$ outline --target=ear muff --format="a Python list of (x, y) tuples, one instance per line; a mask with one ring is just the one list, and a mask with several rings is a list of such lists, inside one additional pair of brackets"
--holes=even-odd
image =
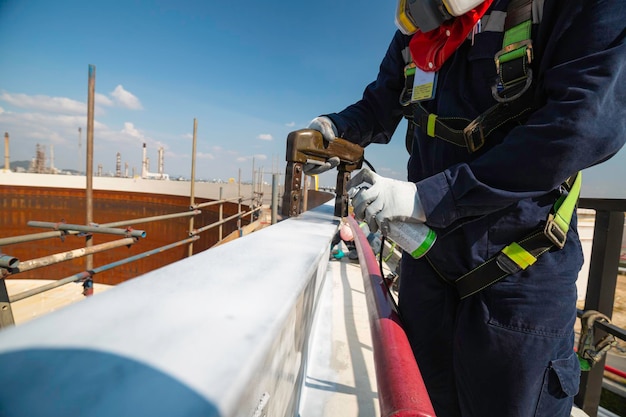
[(410, 11), (407, 2), (411, 0), (399, 0), (395, 18), (396, 25), (401, 32), (406, 35), (410, 35), (415, 33), (419, 29), (411, 17)]
[(396, 25), (405, 35), (411, 35), (419, 30), (423, 32), (428, 32), (433, 30), (440, 26), (443, 22), (457, 16), (461, 16), (484, 2), (484, 0), (399, 0), (395, 18)]

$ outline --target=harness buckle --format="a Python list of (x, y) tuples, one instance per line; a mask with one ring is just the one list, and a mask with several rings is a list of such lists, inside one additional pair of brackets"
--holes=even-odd
[[(507, 103), (517, 99), (523, 95), (530, 87), (533, 80), (533, 76), (532, 69), (528, 68), (527, 76), (519, 79), (516, 83), (505, 88), (500, 91), (499, 87), (502, 84), (497, 83), (492, 86), (492, 96), (497, 102), (502, 103)], [(502, 96), (510, 91), (520, 87), (523, 82), (523, 85), (519, 91), (509, 97)]]
[(567, 236), (567, 233), (563, 231), (557, 223), (556, 223), (554, 214), (550, 213), (544, 229), (544, 235), (553, 243), (561, 250), (565, 245)]
[(468, 124), (463, 130), (463, 134), (465, 141), (466, 146), (469, 152), (472, 153), (479, 149), (484, 145), (485, 141), (484, 133), (482, 123), (484, 119), (484, 114), (478, 117)]
[(512, 275), (522, 270), (522, 268), (517, 264), (512, 259), (502, 252), (501, 252), (496, 256), (495, 261), (498, 267), (504, 272)]
[(525, 48), (526, 56), (527, 60), (527, 64), (531, 64), (533, 57), (533, 53), (532, 40), (527, 39), (521, 41), (512, 43), (508, 45), (496, 53), (494, 58), (496, 67), (497, 74), (500, 74), (500, 57), (508, 53), (521, 48)]

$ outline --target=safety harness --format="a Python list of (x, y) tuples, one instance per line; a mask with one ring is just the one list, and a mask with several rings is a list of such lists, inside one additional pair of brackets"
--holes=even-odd
[(493, 284), (507, 276), (525, 269), (534, 264), (539, 256), (555, 247), (562, 249), (565, 244), (570, 222), (578, 200), (582, 178), (580, 171), (572, 178), (571, 187), (568, 193), (561, 196), (554, 205), (544, 228), (534, 232), (517, 242), (513, 242), (504, 248), (496, 255), (459, 278), (455, 282), (459, 295), (462, 300)]
[[(507, 8), (502, 49), (494, 55), (498, 78), (492, 89), (492, 95), (496, 101), (495, 105), (473, 120), (458, 118), (444, 118), (428, 112), (419, 102), (410, 102), (412, 81), (416, 66), (410, 64), (405, 68), (406, 86), (401, 98), (409, 124), (407, 135), (407, 149), (410, 154), (414, 129), (419, 128), (428, 136), (438, 138), (458, 146), (465, 147), (471, 153), (480, 149), (493, 131), (507, 122), (521, 120), (533, 109), (533, 74), (530, 65), (533, 59), (533, 52), (531, 36), (532, 22), (532, 0), (511, 0)], [(461, 299), (468, 297), (491, 285), (509, 275), (524, 270), (535, 263), (540, 255), (555, 247), (560, 249), (564, 247), (570, 222), (578, 200), (582, 179), (580, 171), (562, 185), (564, 192), (554, 205), (544, 227), (516, 242), (511, 243), (493, 257), (456, 280), (456, 286)]]
[(483, 146), (488, 136), (496, 129), (509, 121), (520, 120), (533, 109), (533, 92), (530, 87), (534, 78), (530, 66), (533, 59), (533, 53), (531, 37), (532, 21), (532, 0), (511, 0), (508, 6), (504, 30), (503, 48), (494, 56), (498, 78), (492, 89), (492, 94), (497, 103), (473, 120), (456, 117), (441, 117), (426, 110), (420, 102), (411, 102), (412, 88), (415, 72), (415, 64), (411, 62), (405, 67), (405, 87), (400, 100), (404, 110), (404, 116), (410, 121), (405, 144), (410, 154), (414, 128), (419, 128), (428, 136), (438, 138), (458, 146), (466, 148), (471, 154)]

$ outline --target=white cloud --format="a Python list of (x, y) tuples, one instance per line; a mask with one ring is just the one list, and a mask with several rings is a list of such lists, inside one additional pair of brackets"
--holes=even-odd
[(125, 122), (124, 124), (124, 128), (122, 129), (122, 133), (129, 136), (133, 138), (139, 139), (140, 141), (145, 142), (145, 137), (143, 133), (135, 127), (133, 123), (129, 122)]
[(209, 153), (207, 153), (197, 152), (197, 155), (196, 155), (198, 159), (208, 159), (212, 160), (215, 159), (214, 155)]
[(86, 107), (85, 103), (63, 97), (52, 97), (44, 95), (39, 95), (31, 96), (24, 94), (15, 94), (4, 92), (0, 96), (0, 100), (4, 101), (14, 106), (31, 110), (37, 110), (58, 113), (71, 113), (84, 114), (86, 111)]
[(238, 162), (243, 162), (252, 161), (253, 159), (256, 161), (261, 161), (266, 160), (268, 159), (266, 155), (262, 154), (254, 154), (256, 155), (248, 156), (241, 156), (236, 158), (237, 163)]
[(297, 124), (296, 123), (292, 121), (293, 122), (286, 123), (285, 126), (288, 127), (293, 127)]
[(0, 114), (3, 114), (5, 112), (3, 108), (1, 106), (0, 108)]
[[(77, 132), (77, 128), (83, 126), (83, 131), (85, 131), (85, 127), (86, 121), (85, 116), (73, 115), (55, 115), (40, 113), (18, 113), (6, 112), (2, 114), (6, 123), (13, 124), (16, 126), (22, 126), (27, 129), (35, 130), (44, 127), (51, 129), (66, 129)], [(102, 128), (104, 125), (94, 120), (94, 128)]]
[(261, 140), (269, 141), (273, 140), (273, 138), (271, 134), (259, 134), (257, 138)]
[(109, 94), (114, 98), (118, 105), (133, 110), (139, 110), (143, 108), (140, 101), (136, 96), (129, 92), (125, 90), (121, 84), (115, 88), (115, 90)]
[(95, 95), (95, 102), (97, 105), (108, 106), (106, 107), (111, 107), (115, 104), (114, 103), (110, 98), (103, 94), (97, 93)]

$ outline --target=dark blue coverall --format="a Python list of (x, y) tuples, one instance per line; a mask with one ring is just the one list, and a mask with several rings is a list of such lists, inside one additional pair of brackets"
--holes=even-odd
[[(573, 218), (563, 250), (554, 249), (538, 258), (537, 263), (461, 301), (452, 282), (499, 252), (505, 246), (542, 226), (561, 191), (560, 185), (572, 174), (612, 157), (626, 141), (626, 2), (622, 0), (535, 0), (541, 22), (533, 24), (535, 111), (517, 126), (504, 126), (487, 138), (486, 145), (475, 153), (415, 130), (408, 167), (408, 180), (416, 183), (429, 226), (438, 233), (437, 241), (426, 257), (416, 260), (403, 255), (399, 307), (404, 325), (438, 417), (465, 417), (568, 416), (578, 387), (580, 370), (575, 352), (573, 327), (576, 317), (576, 279), (584, 258)], [(424, 103), (427, 110), (442, 117), (463, 117), (471, 120), (496, 103), (490, 93), (496, 74), (494, 55), (502, 48), (503, 17), (509, 0), (495, 0), (482, 21), (482, 32), (475, 35), (473, 46), (468, 38), (439, 71), (435, 99)], [(361, 100), (338, 113), (329, 114), (341, 137), (364, 146), (373, 143), (388, 143), (403, 114), (398, 100), (404, 85), (403, 68), (410, 38), (397, 31), (382, 62), (377, 79), (367, 87)]]

